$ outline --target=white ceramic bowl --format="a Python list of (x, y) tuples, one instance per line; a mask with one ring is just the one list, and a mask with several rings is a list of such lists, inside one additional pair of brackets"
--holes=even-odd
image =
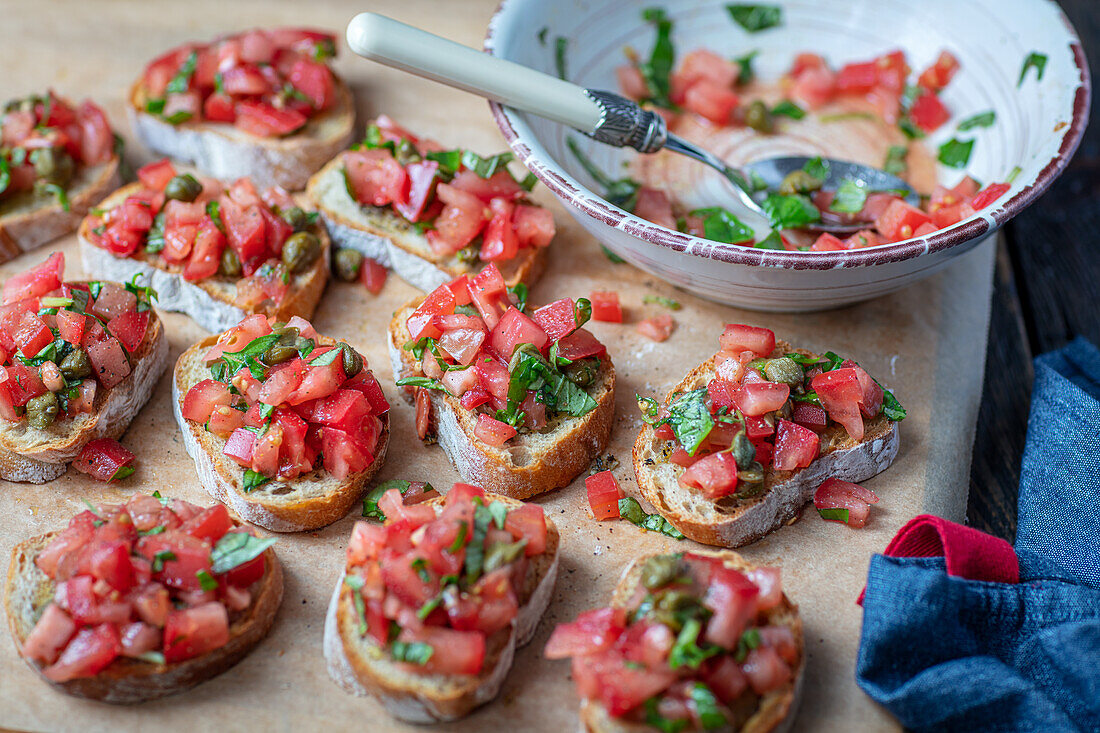
[[(504, 0), (489, 26), (485, 47), (490, 53), (554, 75), (555, 38), (566, 38), (568, 79), (588, 88), (617, 90), (613, 69), (624, 62), (623, 47), (629, 45), (646, 55), (653, 44), (653, 27), (642, 20), (642, 9), (660, 4), (675, 22), (673, 39), (679, 56), (695, 47), (706, 47), (731, 58), (760, 48), (755, 68), (762, 79), (780, 77), (797, 51), (810, 50), (823, 54), (834, 67), (903, 47), (914, 69), (925, 68), (945, 47), (958, 57), (962, 67), (943, 96), (954, 117), (926, 142), (931, 151), (955, 133), (956, 121), (992, 108), (997, 113), (994, 126), (965, 133), (977, 139), (967, 171), (982, 181), (1003, 181), (1019, 166), (1010, 191), (990, 207), (949, 228), (921, 238), (852, 251), (815, 253), (761, 250), (720, 244), (657, 226), (613, 206), (593, 191), (592, 181), (565, 147), (567, 134), (577, 139), (603, 169), (613, 172), (631, 152), (600, 145), (557, 124), (493, 104), (494, 117), (513, 150), (591, 234), (628, 262), (705, 298), (756, 310), (805, 311), (835, 307), (886, 294), (930, 275), (982, 241), (1041, 194), (1068, 164), (1087, 123), (1090, 89), (1087, 65), (1078, 37), (1053, 0), (849, 0), (843, 3), (814, 0), (768, 0), (783, 6), (783, 26), (749, 35), (730, 19), (723, 0)], [(1033, 69), (1021, 86), (1017, 85), (1024, 59), (1033, 51), (1048, 55), (1042, 81), (1036, 81)], [(961, 173), (944, 168), (939, 179), (954, 182)]]

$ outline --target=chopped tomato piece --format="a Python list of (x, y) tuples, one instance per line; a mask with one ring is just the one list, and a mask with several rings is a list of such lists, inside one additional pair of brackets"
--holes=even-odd
[(492, 350), (504, 359), (510, 359), (516, 348), (521, 344), (528, 343), (534, 345), (539, 351), (543, 351), (549, 344), (549, 339), (536, 322), (513, 307), (507, 310), (493, 329), (489, 337), (489, 345)]
[(585, 483), (589, 504), (596, 520), (617, 519), (620, 515), (618, 502), (624, 495), (611, 471), (602, 471), (586, 477)]
[(1012, 187), (1007, 183), (995, 183), (987, 185), (987, 187), (976, 194), (970, 203), (975, 210), (980, 210), (990, 205), (1006, 193)]
[(3, 302), (5, 306), (27, 298), (40, 297), (61, 287), (64, 268), (64, 255), (58, 251), (49, 256), (46, 260), (37, 266), (8, 278), (3, 285)]
[(246, 100), (238, 103), (237, 108), (237, 118), (234, 124), (240, 129), (250, 134), (260, 137), (279, 137), (295, 132), (304, 126), (307, 121), (305, 115), (291, 109), (279, 109), (267, 103)]
[(948, 51), (944, 50), (940, 52), (935, 63), (923, 71), (918, 78), (918, 84), (926, 89), (937, 92), (947, 86), (959, 68), (959, 63), (956, 57)]
[(607, 650), (619, 637), (625, 629), (627, 620), (625, 610), (616, 606), (582, 612), (574, 622), (560, 624), (555, 628), (546, 644), (544, 655), (549, 659), (560, 659), (598, 653)]
[(518, 432), (514, 427), (495, 419), (483, 413), (479, 413), (474, 431), (475, 436), (487, 444), (499, 447), (515, 436)]
[(122, 651), (119, 634), (115, 626), (109, 623), (101, 623), (97, 625), (86, 627), (77, 632), (74, 638), (68, 643), (55, 663), (42, 671), (45, 676), (53, 682), (63, 682), (82, 677), (93, 677), (108, 666)]
[(359, 275), (359, 282), (373, 295), (378, 295), (383, 289), (388, 273), (387, 269), (383, 265), (371, 258), (364, 258)]
[(409, 194), (409, 177), (405, 170), (387, 149), (376, 149), (352, 151), (345, 153), (344, 163), (349, 188), (358, 202), (372, 206), (384, 206), (394, 203), (407, 203)]
[(662, 342), (668, 339), (675, 327), (675, 320), (670, 314), (663, 314), (659, 316), (644, 319), (637, 324), (636, 329), (638, 333), (656, 342)]
[(768, 357), (775, 350), (775, 333), (769, 329), (741, 324), (727, 324), (723, 333), (718, 339), (722, 350), (734, 354), (739, 354), (745, 351), (751, 351), (754, 356), (759, 358)]
[(820, 401), (830, 418), (843, 425), (848, 433), (855, 440), (862, 440), (864, 433), (864, 425), (859, 405), (863, 400), (864, 392), (855, 368), (840, 368), (814, 377), (811, 382), (812, 389), (816, 392)]
[(931, 216), (900, 199), (895, 199), (875, 221), (876, 227), (881, 234), (892, 241), (898, 241), (912, 237), (915, 231), (920, 225), (931, 221)]
[(137, 172), (137, 176), (142, 185), (154, 191), (163, 192), (170, 180), (177, 175), (176, 170), (169, 159), (165, 158), (143, 166)]
[(107, 438), (100, 438), (91, 441), (85, 445), (77, 459), (73, 464), (74, 468), (95, 478), (102, 481), (111, 481), (119, 477), (120, 472), (135, 460), (134, 454), (115, 440)]
[(738, 95), (729, 88), (704, 79), (691, 84), (685, 92), (683, 106), (687, 109), (698, 114), (714, 124), (723, 125), (729, 122), (732, 112), (740, 102)]
[(596, 321), (622, 323), (623, 315), (618, 293), (611, 291), (593, 291), (590, 295), (592, 314), (592, 319)]
[(880, 499), (872, 492), (859, 485), (834, 478), (829, 478), (819, 486), (814, 495), (814, 506), (819, 510), (841, 509), (846, 511), (846, 519), (834, 516), (825, 517), (834, 521), (842, 521), (854, 528), (862, 528), (865, 524), (870, 508), (870, 504), (877, 503)]
[(695, 462), (682, 473), (678, 479), (679, 484), (685, 488), (692, 488), (698, 490), (707, 498), (713, 500), (735, 493), (738, 481), (737, 466), (734, 457), (728, 451), (709, 455)]
[(217, 602), (209, 602), (192, 608), (170, 611), (164, 633), (164, 654), (166, 663), (173, 663), (196, 657), (223, 647), (229, 642), (230, 637), (228, 616), (225, 606)]
[(924, 91), (915, 98), (909, 112), (910, 116), (916, 126), (926, 132), (931, 132), (942, 126), (950, 117), (950, 113), (933, 91)]
[(777, 423), (776, 430), (775, 450), (773, 464), (776, 469), (788, 471), (809, 466), (817, 456), (820, 442), (817, 434), (807, 428), (780, 418)]

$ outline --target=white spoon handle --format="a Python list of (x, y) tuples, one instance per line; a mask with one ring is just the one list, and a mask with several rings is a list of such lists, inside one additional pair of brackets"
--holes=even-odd
[(353, 17), (347, 28), (346, 39), (352, 51), (361, 56), (501, 103), (563, 124), (587, 133), (594, 132), (601, 119), (601, 110), (581, 87), (515, 63), (500, 59), (380, 15), (366, 12)]

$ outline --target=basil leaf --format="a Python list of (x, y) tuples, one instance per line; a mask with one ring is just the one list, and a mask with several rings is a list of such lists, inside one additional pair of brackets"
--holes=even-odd
[(527, 285), (521, 282), (517, 282), (516, 285), (507, 287), (507, 291), (510, 295), (514, 295), (516, 299), (516, 308), (522, 313), (526, 307), (528, 296), (528, 289)]
[(386, 517), (378, 506), (379, 499), (390, 489), (397, 489), (402, 495), (406, 493), (410, 486), (410, 481), (395, 479), (381, 483), (370, 490), (364, 497), (362, 515), (364, 517), (376, 519), (380, 521), (384, 521)]
[(481, 504), (477, 504), (474, 514), (473, 532), (470, 542), (467, 546), (464, 565), (465, 571), (465, 576), (467, 583), (472, 585), (482, 573), (484, 558), (484, 544), (489, 525), (493, 521), (493, 517), (488, 508)]
[(508, 512), (508, 507), (502, 502), (497, 501), (488, 504), (488, 509), (495, 525), (499, 530), (503, 530)]
[(521, 188), (528, 192), (532, 191), (535, 186), (538, 182), (538, 177), (533, 172), (529, 172), (523, 179), (517, 181)]
[(193, 116), (191, 112), (183, 110), (179, 110), (171, 115), (163, 118), (169, 123), (175, 125), (190, 120)]
[(783, 19), (782, 8), (776, 5), (767, 5), (731, 4), (726, 7), (734, 21), (747, 31), (753, 33), (780, 25)]
[(706, 402), (707, 391), (704, 387), (678, 395), (669, 406), (669, 416), (668, 421), (681, 445), (688, 454), (694, 456), (713, 428), (714, 422)]
[(888, 150), (886, 159), (883, 166), (883, 170), (888, 173), (895, 175), (899, 175), (905, 172), (907, 168), (907, 164), (906, 160), (908, 153), (908, 147), (899, 145), (891, 145)]
[(687, 728), (690, 723), (688, 718), (669, 719), (662, 716), (658, 710), (658, 698), (652, 697), (645, 701), (645, 723), (650, 726), (664, 733), (679, 733)]
[(974, 144), (974, 140), (961, 141), (953, 138), (940, 146), (939, 151), (938, 158), (941, 163), (955, 169), (962, 169), (966, 167), (969, 161), (972, 149)]
[(271, 481), (272, 479), (262, 474), (251, 469), (246, 469), (243, 476), (242, 487), (246, 494)]
[(643, 529), (660, 533), (677, 540), (684, 539), (684, 535), (663, 517), (658, 514), (647, 514), (636, 499), (628, 496), (620, 499), (618, 503), (620, 518), (624, 519)]
[(192, 77), (197, 67), (198, 59), (198, 55), (197, 51), (192, 51), (184, 61), (165, 89), (166, 93), (182, 93), (187, 92)]
[(729, 244), (737, 244), (754, 241), (755, 236), (754, 231), (726, 209), (719, 207), (709, 207), (694, 210), (689, 213), (703, 219), (704, 234), (707, 239)]
[[(897, 421), (904, 419), (907, 415), (906, 411), (891, 391), (883, 389), (884, 394), (882, 410), (884, 415), (890, 420)], [(875, 380), (877, 384), (881, 385)]]
[(162, 210), (154, 217), (152, 226), (147, 235), (145, 251), (149, 253), (158, 253), (162, 251), (165, 245), (165, 235), (166, 213)]
[(336, 347), (310, 360), (308, 364), (312, 366), (327, 366), (332, 364), (343, 355), (343, 349)]
[(360, 591), (364, 585), (364, 581), (361, 577), (353, 575), (347, 575), (344, 579), (344, 585), (351, 589), (353, 601), (357, 613), (358, 621), (358, 633), (361, 638), (368, 633), (368, 626), (365, 613), (365, 602)]
[(1036, 81), (1041, 81), (1043, 77), (1048, 56), (1034, 51), (1025, 58), (1018, 81), (1017, 88), (1021, 87), (1026, 77), (1029, 70), (1033, 68), (1036, 70)]
[(851, 179), (845, 179), (838, 188), (829, 208), (832, 212), (856, 214), (860, 212), (866, 203), (867, 191), (864, 183)]
[(828, 520), (839, 521), (847, 524), (849, 519), (849, 510), (846, 508), (817, 508), (818, 513), (823, 519)]
[(469, 525), (465, 522), (459, 523), (459, 529), (453, 542), (448, 548), (448, 552), (451, 554), (456, 554), (464, 547), (466, 543)]
[(754, 243), (753, 248), (776, 250), (785, 250), (785, 246), (778, 231), (772, 230), (765, 238)]
[(739, 70), (737, 81), (738, 85), (745, 85), (753, 81), (755, 77), (755, 72), (753, 66), (753, 62), (756, 56), (760, 53), (759, 49), (755, 49), (742, 56), (734, 58), (733, 61), (738, 64)]
[(212, 571), (216, 574), (221, 574), (240, 566), (254, 559), (276, 543), (275, 537), (259, 538), (247, 532), (229, 532), (218, 541), (211, 552)]
[(445, 386), (437, 379), (418, 376), (414, 376), (401, 379), (395, 382), (396, 386), (411, 386), (424, 388), (449, 393)]
[(71, 206), (65, 189), (59, 185), (54, 183), (45, 183), (41, 186), (45, 192), (51, 194), (56, 198), (58, 203), (65, 212), (71, 211)]
[(605, 245), (601, 245), (601, 249), (608, 260), (615, 264), (621, 264), (626, 262), (626, 260), (616, 254), (609, 249)]
[(809, 175), (823, 182), (828, 177), (829, 169), (829, 165), (822, 157), (818, 156), (811, 159), (803, 166), (802, 170)]
[(566, 63), (566, 55), (568, 44), (568, 39), (560, 36), (555, 39), (555, 67), (559, 78), (563, 80), (567, 80)]
[(704, 731), (721, 728), (729, 724), (726, 716), (722, 711), (715, 695), (705, 683), (696, 681), (692, 686), (690, 692), (691, 699), (694, 704), (695, 712)]
[(780, 194), (770, 194), (762, 204), (762, 209), (774, 229), (797, 229), (820, 220), (820, 212), (808, 197), (801, 194), (784, 195)]
[(155, 553), (152, 563), (152, 570), (154, 573), (158, 573), (162, 571), (166, 562), (176, 561), (177, 557), (173, 551), (164, 550)]
[(416, 612), (417, 617), (421, 620), (425, 620), (443, 603), (443, 599), (441, 595), (438, 595), (424, 602)]
[(504, 152), (484, 159), (472, 151), (466, 150), (462, 152), (462, 164), (465, 168), (474, 172), (478, 177), (486, 179), (491, 177), (501, 170), (506, 169), (507, 164), (512, 161), (514, 156), (511, 152)]
[(428, 662), (434, 653), (434, 649), (429, 644), (422, 642), (413, 642), (409, 643), (397, 641), (392, 643), (391, 652), (394, 659), (398, 661), (415, 664), (422, 666)]
[(670, 98), (670, 75), (673, 67), (675, 51), (671, 39), (672, 23), (661, 8), (649, 8), (643, 11), (643, 19), (655, 25), (657, 33), (654, 45), (648, 60), (639, 64), (638, 68), (646, 83), (650, 96), (649, 101), (662, 108), (674, 108)]
[(907, 114), (901, 117), (898, 123), (899, 129), (910, 139), (921, 139), (925, 137), (924, 131), (917, 127), (910, 117)]
[(161, 98), (159, 99), (153, 99), (147, 100), (145, 107), (145, 111), (151, 114), (159, 114), (163, 111), (167, 99)]
[(200, 587), (203, 591), (212, 591), (218, 589), (218, 582), (205, 569), (196, 570), (196, 577), (199, 581)]
[(649, 304), (650, 303), (660, 305), (674, 311), (681, 309), (681, 304), (676, 300), (662, 296), (646, 294), (643, 298), (643, 303)]
[(462, 158), (463, 152), (460, 148), (455, 150), (430, 152), (425, 155), (426, 160), (438, 162), (440, 172), (452, 176), (457, 173), (462, 163)]
[(10, 173), (10, 167), (6, 155), (0, 153), (0, 193), (6, 190), (10, 183), (11, 178)]
[(974, 115), (960, 122), (957, 129), (962, 132), (977, 128), (986, 128), (993, 125), (996, 118), (995, 111), (991, 110)]
[(670, 652), (667, 665), (673, 670), (685, 667), (696, 669), (707, 659), (721, 652), (721, 648), (716, 645), (710, 644), (700, 647), (697, 640), (702, 629), (702, 622), (697, 618), (690, 618), (684, 623)]
[(770, 112), (774, 115), (782, 115), (797, 120), (803, 119), (806, 114), (804, 110), (790, 100), (784, 99), (777, 104)]

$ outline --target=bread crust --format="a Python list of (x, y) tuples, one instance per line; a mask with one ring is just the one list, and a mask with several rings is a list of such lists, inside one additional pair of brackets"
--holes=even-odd
[[(239, 481), (243, 471), (238, 465), (224, 458), (222, 451), (226, 441), (182, 417), (183, 400), (189, 389), (200, 380), (195, 377), (205, 371), (201, 356), (217, 342), (217, 336), (210, 336), (182, 353), (175, 366), (172, 385), (172, 400), (173, 412), (182, 434), (185, 448), (195, 462), (200, 484), (214, 499), (225, 504), (245, 520), (275, 532), (298, 532), (318, 529), (343, 518), (361, 498), (384, 461), (390, 437), (389, 412), (379, 416), (382, 426), (374, 460), (365, 470), (337, 482), (321, 468), (288, 482), (276, 481), (260, 490), (246, 493)], [(294, 501), (284, 499), (288, 494), (268, 493), (282, 490), (284, 486), (306, 495)], [(318, 345), (334, 345), (336, 340), (318, 336)], [(309, 490), (314, 483), (324, 492), (319, 495)]]
[[(658, 438), (652, 426), (645, 425), (640, 432), (632, 452), (634, 468), (642, 494), (659, 512), (687, 537), (701, 543), (732, 548), (753, 542), (796, 517), (824, 480), (833, 477), (857, 483), (865, 480), (888, 468), (899, 450), (899, 431), (896, 423), (880, 415), (865, 422), (866, 430), (863, 440), (854, 442), (841, 428), (830, 428), (831, 446), (808, 467), (792, 471), (778, 471), (770, 467), (765, 470), (764, 490), (759, 496), (735, 500), (732, 505), (714, 512), (715, 516), (705, 516), (669, 496), (672, 491), (685, 491), (669, 485), (685, 470), (664, 460), (663, 448), (667, 442)], [(666, 405), (674, 393), (703, 387), (715, 374), (714, 356), (688, 373), (665, 397)], [(772, 357), (795, 351), (808, 355), (812, 355), (780, 341)]]
[[(351, 589), (344, 585), (345, 573), (341, 573), (327, 610), (324, 634), (324, 651), (329, 673), (333, 680), (348, 693), (376, 698), (392, 716), (405, 721), (419, 723), (449, 722), (460, 718), (498, 695), (512, 665), (515, 650), (529, 643), (550, 600), (557, 575), (560, 544), (560, 536), (552, 520), (547, 516), (547, 551), (538, 558), (550, 558), (537, 566), (531, 557), (525, 589), (521, 596), (519, 613), (511, 626), (497, 632), (487, 640), (485, 668), (479, 675), (421, 675), (402, 671), (372, 639), (358, 637), (358, 622)], [(498, 496), (492, 499), (513, 506), (520, 506), (520, 501)], [(440, 510), (446, 497), (430, 500)]]
[[(432, 251), (424, 235), (405, 220), (384, 208), (362, 206), (348, 196), (340, 172), (343, 165), (342, 155), (338, 155), (310, 178), (306, 191), (315, 208), (320, 212), (336, 248), (351, 248), (389, 268), (399, 277), (415, 287), (428, 292), (463, 274), (475, 274), (482, 263), (464, 264), (453, 256), (439, 256)], [(540, 277), (545, 266), (545, 246), (522, 249), (515, 258), (497, 264), (507, 285), (513, 286), (520, 281), (530, 285)]]
[(67, 193), (70, 208), (66, 212), (59, 202), (14, 212), (0, 216), (0, 263), (8, 261), (24, 253), (56, 239), (77, 229), (81, 221), (94, 206), (121, 183), (119, 171), (120, 159), (116, 154), (107, 163), (88, 169), (91, 179), (87, 184)]
[[(789, 627), (794, 635), (799, 657), (791, 682), (779, 689), (768, 693), (762, 697), (755, 712), (740, 729), (740, 733), (780, 733), (790, 729), (801, 699), (805, 666), (805, 648), (802, 622), (797, 608), (784, 593), (780, 605), (768, 612), (768, 623)], [(581, 728), (590, 733), (640, 733), (653, 730), (648, 726), (611, 717), (600, 703), (583, 699), (580, 709)], [(649, 553), (634, 560), (625, 570), (613, 593), (611, 605), (622, 607), (631, 599), (640, 580), (641, 568), (649, 558), (662, 553)], [(745, 573), (755, 567), (736, 552), (725, 550), (692, 549), (691, 554), (704, 555), (722, 559), (726, 566)]]
[(278, 185), (290, 191), (297, 191), (304, 187), (310, 175), (349, 144), (352, 138), (355, 119), (354, 101), (348, 84), (334, 74), (336, 103), (329, 109), (311, 118), (302, 130), (283, 138), (259, 138), (244, 132), (231, 124), (205, 121), (189, 122), (173, 125), (145, 111), (145, 91), (140, 78), (131, 87), (127, 112), (136, 135), (152, 150), (175, 159), (191, 162), (206, 174), (219, 178), (251, 177), (257, 185), (264, 187)]
[(101, 438), (118, 439), (126, 430), (133, 419), (150, 398), (161, 376), (168, 367), (168, 345), (162, 322), (153, 310), (145, 337), (132, 357), (132, 372), (120, 383), (109, 390), (97, 389), (93, 413), (60, 420), (44, 430), (32, 428), (23, 421), (18, 424), (0, 420), (0, 479), (43, 484), (62, 475), (90, 441)]
[[(270, 547), (265, 552), (266, 565), (264, 575), (251, 589), (253, 601), (249, 608), (230, 622), (230, 642), (224, 646), (205, 655), (171, 664), (155, 664), (119, 657), (95, 677), (56, 682), (41, 676), (41, 668), (30, 659), (24, 661), (53, 687), (70, 695), (115, 704), (132, 704), (180, 693), (224, 672), (244, 658), (267, 634), (273, 623), (283, 595), (283, 575), (281, 565)], [(53, 595), (53, 581), (34, 565), (34, 559), (57, 533), (52, 532), (22, 542), (13, 549), (5, 593), (5, 609), (16, 646), (21, 648), (39, 616), (38, 612)]]
[[(610, 357), (601, 358), (600, 384), (593, 394), (597, 407), (580, 418), (565, 417), (555, 430), (553, 443), (547, 448), (530, 449), (522, 436), (512, 439), (508, 445), (497, 447), (486, 444), (474, 435), (477, 413), (463, 407), (457, 397), (435, 390), (429, 390), (434, 435), (465, 481), (481, 486), (495, 493), (517, 499), (526, 499), (567, 485), (607, 448), (614, 416), (615, 371)], [(389, 351), (395, 380), (421, 372), (412, 354), (401, 347), (408, 339), (406, 319), (422, 299), (417, 299), (397, 312), (389, 325)]]
[[(147, 279), (158, 294), (157, 307), (171, 311), (183, 312), (207, 330), (218, 333), (227, 330), (252, 313), (261, 313), (285, 321), (295, 315), (308, 319), (312, 316), (327, 284), (331, 243), (324, 226), (318, 226), (315, 231), (322, 245), (322, 255), (305, 271), (293, 276), (290, 289), (282, 302), (277, 305), (269, 301), (247, 311), (236, 304), (236, 283), (220, 278), (212, 278), (192, 283), (182, 279), (182, 266), (163, 263), (154, 255), (118, 257), (91, 242), (90, 220), (86, 218), (79, 227), (79, 247), (84, 271), (92, 276), (126, 283), (138, 274)], [(132, 183), (119, 189), (102, 201), (103, 208), (113, 208), (142, 188), (141, 183)]]

